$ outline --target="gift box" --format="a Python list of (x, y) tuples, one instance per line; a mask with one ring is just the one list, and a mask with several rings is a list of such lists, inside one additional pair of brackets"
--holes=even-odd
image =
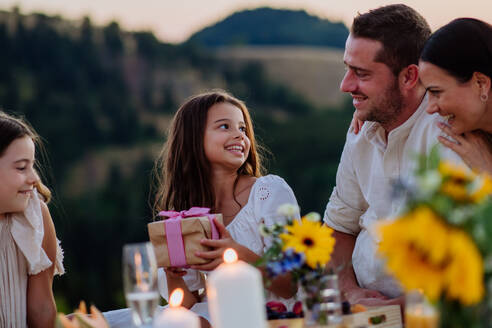
[(209, 247), (201, 245), (200, 241), (205, 238), (210, 239), (219, 239), (219, 234), (212, 220), (214, 218), (222, 224), (222, 214), (210, 214), (208, 208), (193, 207), (188, 210), (179, 212), (173, 211), (163, 211), (158, 214), (160, 216), (169, 218), (148, 224), (149, 239), (153, 245), (159, 267), (182, 267), (186, 268), (190, 265), (207, 263), (210, 261), (196, 256), (195, 252), (210, 251)]

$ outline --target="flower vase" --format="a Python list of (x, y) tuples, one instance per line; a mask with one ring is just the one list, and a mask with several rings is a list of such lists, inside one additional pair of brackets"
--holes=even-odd
[(318, 272), (310, 272), (300, 279), (301, 284), (300, 288), (303, 305), (304, 317), (305, 326), (325, 326), (333, 324), (338, 324), (342, 322), (342, 316), (340, 292), (338, 286), (338, 278), (336, 274), (326, 274)]

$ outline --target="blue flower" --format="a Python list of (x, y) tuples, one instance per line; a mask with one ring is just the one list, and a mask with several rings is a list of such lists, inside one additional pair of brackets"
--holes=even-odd
[(285, 270), (286, 271), (290, 271), (301, 268), (305, 261), (305, 258), (304, 254), (300, 253), (296, 253), (293, 249), (289, 248), (284, 253), (284, 257), (282, 261), (282, 264)]
[(273, 277), (281, 274), (285, 273), (283, 266), (280, 262), (271, 262), (267, 264), (266, 268), (269, 275)]
[(284, 253), (285, 256), (287, 257), (291, 257), (295, 255), (295, 250), (292, 248), (288, 248)]

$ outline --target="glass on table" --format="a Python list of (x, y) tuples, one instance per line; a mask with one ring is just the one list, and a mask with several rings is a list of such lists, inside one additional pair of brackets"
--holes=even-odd
[(306, 327), (314, 326), (339, 325), (342, 321), (341, 297), (338, 285), (338, 276), (335, 274), (323, 274), (317, 276), (313, 279), (301, 289), (301, 294), (304, 299), (304, 319)]
[(439, 314), (435, 307), (430, 304), (426, 299), (422, 292), (423, 291), (415, 290), (413, 291), (407, 292), (405, 302), (405, 326), (408, 328), (437, 328), (439, 325)]
[(133, 321), (136, 326), (143, 326), (151, 324), (155, 315), (160, 296), (159, 296), (157, 284), (157, 263), (153, 247), (149, 241), (145, 243), (128, 244), (123, 247), (123, 276), (125, 297), (128, 305), (131, 308)]
[(341, 296), (338, 284), (338, 276), (335, 274), (331, 274), (324, 277), (324, 289), (321, 290), (321, 299), (320, 310), (323, 311), (326, 316), (327, 320), (327, 324), (340, 324), (342, 321), (342, 317)]

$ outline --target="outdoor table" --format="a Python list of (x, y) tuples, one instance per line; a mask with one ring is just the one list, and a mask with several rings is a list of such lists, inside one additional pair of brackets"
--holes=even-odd
[[(343, 324), (339, 325), (319, 326), (311, 326), (308, 328), (333, 328), (342, 327), (346, 328), (357, 327), (394, 328), (399, 328), (403, 327), (400, 309), (399, 305), (392, 305), (388, 306), (370, 308), (366, 311), (350, 315), (343, 316)], [(132, 321), (131, 310), (127, 308), (105, 312), (103, 314), (112, 328), (136, 328)], [(306, 328), (301, 320), (297, 319), (286, 319), (282, 320), (274, 320), (268, 322), (268, 328), (278, 328), (282, 327), (287, 328)], [(374, 325), (370, 325), (370, 318), (381, 317), (379, 316), (384, 316), (384, 322)], [(163, 310), (165, 307), (159, 306), (159, 312)], [(199, 307), (207, 303), (199, 303)], [(202, 311), (199, 308), (194, 311)]]

